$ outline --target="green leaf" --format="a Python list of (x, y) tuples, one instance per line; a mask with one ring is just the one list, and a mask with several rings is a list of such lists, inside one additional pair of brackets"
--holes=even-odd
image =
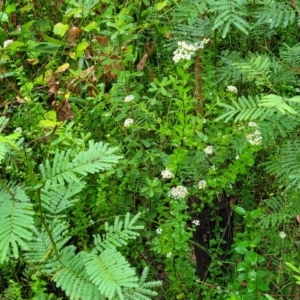
[(238, 214), (240, 215), (244, 215), (242, 216), (246, 215), (246, 211), (245, 209), (241, 207), (236, 205), (232, 205), (233, 210)]
[(270, 288), (269, 288), (268, 284), (267, 284), (263, 282), (258, 282), (257, 287), (258, 289), (265, 292), (270, 290)]
[(100, 30), (99, 25), (94, 21), (92, 22), (86, 26), (82, 27), (81, 27), (84, 31), (89, 32), (93, 30), (96, 30), (99, 34)]
[(2, 12), (0, 12), (0, 23), (4, 23), (4, 22), (8, 23), (9, 21), (8, 15), (6, 13)]
[(249, 251), (247, 255), (248, 258), (252, 265), (255, 265), (257, 261), (257, 257), (258, 257), (257, 253), (253, 252), (254, 251)]
[(76, 55), (78, 58), (83, 56), (84, 55), (84, 51), (89, 45), (89, 43), (87, 42), (82, 42), (77, 45)]
[(53, 29), (53, 33), (62, 37), (63, 37), (69, 28), (69, 25), (61, 23), (56, 23), (58, 24), (55, 24)]
[(248, 249), (241, 247), (238, 247), (234, 248), (235, 251), (240, 254), (247, 254), (248, 253)]
[(10, 14), (11, 14), (11, 13), (16, 11), (16, 4), (10, 4), (8, 5), (7, 5), (5, 9), (5, 13)]

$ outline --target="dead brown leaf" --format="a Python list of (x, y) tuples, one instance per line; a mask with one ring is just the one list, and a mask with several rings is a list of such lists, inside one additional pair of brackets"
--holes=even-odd
[(140, 61), (137, 65), (137, 71), (139, 71), (143, 70), (145, 65), (147, 61), (148, 55), (149, 54), (145, 53)]
[(57, 114), (57, 120), (59, 121), (63, 121), (68, 120), (74, 118), (74, 114), (73, 114), (71, 106), (68, 100), (69, 99), (63, 99), (61, 103), (54, 102), (52, 105)]

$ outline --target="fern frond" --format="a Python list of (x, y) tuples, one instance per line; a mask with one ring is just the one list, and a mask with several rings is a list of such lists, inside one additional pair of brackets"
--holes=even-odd
[(7, 125), (9, 121), (9, 119), (3, 116), (1, 116), (0, 119), (0, 133), (3, 132), (3, 131)]
[(68, 183), (80, 182), (78, 175), (86, 176), (89, 173), (93, 173), (109, 169), (119, 161), (123, 157), (112, 154), (118, 149), (116, 147), (112, 148), (102, 142), (96, 143), (89, 141), (89, 150), (78, 153), (71, 161), (72, 151), (56, 153), (51, 167), (49, 160), (39, 166), (45, 185), (45, 191), (52, 185), (56, 186), (59, 185), (64, 186), (66, 181)]
[(282, 223), (286, 223), (287, 215), (289, 215), (288, 211), (291, 206), (290, 204), (288, 205), (286, 200), (284, 197), (276, 196), (278, 197), (273, 197), (263, 202), (264, 212), (264, 214), (260, 216), (258, 222), (257, 226), (264, 228), (276, 228), (281, 227)]
[(61, 288), (66, 294), (70, 300), (79, 300), (83, 299), (96, 300), (105, 300), (105, 297), (101, 295), (100, 291), (98, 289), (91, 281), (88, 276), (86, 272), (85, 265), (87, 253), (81, 252), (75, 255), (75, 250), (76, 250), (74, 246), (68, 246), (62, 250), (61, 255), (61, 268), (53, 277), (53, 279), (56, 284), (56, 286)]
[(12, 149), (17, 149), (19, 148), (17, 143), (14, 141), (17, 140), (19, 138), (20, 134), (16, 133), (12, 133), (12, 134), (5, 136), (1, 136), (0, 134), (0, 162), (2, 162), (8, 152)]
[(0, 299), (3, 300), (23, 300), (22, 295), (21, 289), (21, 285), (11, 280), (10, 279), (10, 283), (8, 287), (3, 293), (4, 294), (0, 294)]
[[(60, 262), (57, 260), (53, 250), (53, 246), (50, 240), (49, 236), (45, 230), (38, 231), (36, 228), (33, 233), (33, 239), (29, 244), (28, 251), (25, 252), (24, 257), (27, 264), (27, 268), (25, 272), (30, 279), (32, 274), (40, 273), (45, 274), (52, 276), (60, 267)], [(68, 232), (66, 224), (58, 220), (53, 223), (51, 231), (55, 243), (58, 251), (62, 249), (70, 239), (71, 237), (67, 235)]]
[(11, 193), (5, 190), (0, 190), (0, 263), (3, 263), (11, 250), (15, 258), (18, 258), (19, 254), (19, 247), (24, 250), (28, 250), (28, 243), (32, 238), (32, 231), (34, 228), (34, 221), (33, 216), (34, 214), (30, 200), (21, 186), (16, 185), (8, 187)]
[(300, 63), (300, 43), (298, 43), (292, 47), (289, 46), (285, 43), (284, 42), (280, 50), (280, 57), (283, 61), (285, 63), (291, 66), (298, 66)]
[(138, 288), (130, 289), (124, 289), (124, 295), (125, 299), (136, 300), (151, 300), (153, 296), (154, 297), (157, 296), (157, 292), (153, 291), (152, 289), (156, 287), (158, 287), (162, 285), (162, 281), (154, 281), (146, 282), (149, 272), (149, 268), (145, 267), (139, 281), (139, 286)]
[(257, 20), (255, 26), (259, 26), (262, 24), (268, 24), (271, 28), (286, 27), (290, 25), (296, 21), (296, 11), (291, 7), (293, 6), (286, 4), (288, 3), (280, 2), (274, 3), (276, 2), (269, 1), (268, 5), (263, 5), (261, 9), (256, 10), (253, 15)]
[(75, 199), (70, 200), (72, 197), (82, 191), (85, 186), (85, 182), (78, 182), (74, 183), (71, 183), (66, 186), (61, 186), (59, 189), (51, 188), (47, 190), (43, 189), (41, 190), (41, 194), (42, 208), (46, 210), (52, 217), (58, 215), (61, 219), (64, 215), (60, 214), (68, 208), (74, 205), (78, 201)]
[(265, 164), (267, 172), (271, 174), (275, 174), (278, 180), (280, 180), (283, 185), (288, 189), (295, 188), (300, 188), (300, 141), (291, 141), (282, 145), (279, 151), (279, 155), (273, 160), (266, 163)]
[(122, 287), (127, 287), (134, 288), (138, 287), (138, 279), (133, 268), (132, 269), (126, 259), (114, 248), (103, 250), (99, 256), (94, 254), (89, 254), (87, 257), (86, 267), (86, 271), (89, 276), (91, 280), (98, 288), (101, 293), (110, 299), (111, 299), (117, 294), (120, 300), (124, 300), (124, 296), (122, 292)]
[(285, 113), (287, 112), (293, 115), (297, 115), (297, 111), (296, 111), (286, 102), (291, 102), (300, 103), (300, 96), (296, 96), (291, 98), (285, 98), (277, 95), (271, 94), (264, 96), (261, 100), (258, 106), (261, 107), (268, 108), (272, 108), (276, 109), (283, 114), (287, 114)]
[(276, 111), (275, 109), (271, 109), (262, 107), (259, 108), (260, 98), (257, 94), (255, 97), (249, 96), (247, 98), (243, 96), (239, 97), (238, 101), (232, 99), (232, 105), (224, 103), (219, 103), (219, 106), (224, 107), (227, 111), (216, 119), (216, 121), (224, 120), (226, 122), (231, 121), (235, 116), (234, 122), (242, 121), (247, 120), (262, 120), (273, 115)]
[(107, 232), (102, 238), (99, 234), (94, 236), (94, 241), (95, 247), (94, 251), (96, 250), (99, 252), (103, 251), (103, 250), (122, 246), (127, 245), (127, 241), (132, 239), (136, 239), (140, 234), (136, 231), (145, 228), (140, 225), (134, 225), (140, 216), (140, 213), (136, 215), (130, 220), (130, 215), (131, 214), (127, 213), (124, 222), (120, 221), (119, 217), (115, 217), (114, 225), (109, 225), (107, 221), (105, 224), (105, 231)]
[(245, 74), (248, 80), (254, 80), (257, 85), (263, 85), (269, 87), (270, 89), (274, 89), (271, 82), (269, 78), (271, 73), (270, 70), (270, 64), (271, 62), (269, 57), (256, 56), (252, 56), (248, 62), (236, 63), (232, 64), (242, 71), (243, 74)]
[(222, 0), (224, 1), (210, 1), (210, 5), (209, 12), (219, 12), (215, 20), (213, 25), (212, 30), (218, 29), (222, 30), (222, 37), (225, 38), (232, 26), (236, 27), (245, 34), (247, 35), (251, 27), (249, 23), (245, 20), (248, 15), (248, 12), (246, 8), (245, 3), (240, 3), (244, 1), (236, 0), (226, 0), (228, 1)]

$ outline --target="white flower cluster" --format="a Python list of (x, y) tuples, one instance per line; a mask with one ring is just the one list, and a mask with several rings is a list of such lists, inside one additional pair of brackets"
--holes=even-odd
[(13, 43), (13, 40), (7, 40), (3, 42), (3, 48), (5, 48), (9, 46), (9, 45)]
[(227, 85), (227, 90), (234, 93), (237, 93), (237, 88), (234, 86), (230, 86), (232, 85), (228, 86)]
[(251, 145), (260, 145), (262, 142), (262, 138), (261, 133), (258, 128), (260, 127), (254, 122), (250, 122), (249, 121), (248, 126), (253, 128), (256, 130), (253, 133), (249, 134), (246, 135), (246, 138)]
[(214, 153), (213, 148), (212, 146), (207, 146), (204, 150), (205, 154), (208, 155), (212, 155)]
[(161, 234), (162, 233), (162, 229), (161, 228), (157, 228), (156, 230), (157, 234)]
[(172, 257), (172, 252), (168, 252), (166, 255), (167, 259), (168, 258)]
[(17, 127), (14, 131), (14, 133), (16, 133), (21, 134), (22, 132), (22, 128), (21, 127)]
[(167, 168), (161, 172), (161, 175), (163, 179), (170, 179), (174, 177), (174, 174)]
[(199, 226), (200, 225), (200, 221), (198, 220), (193, 220), (192, 222), (195, 226)]
[(124, 126), (127, 127), (131, 126), (134, 122), (134, 120), (130, 118), (126, 119), (124, 122)]
[(198, 185), (198, 189), (205, 189), (207, 184), (206, 180), (202, 180), (200, 181), (199, 181)]
[(177, 187), (173, 187), (170, 192), (171, 198), (177, 199), (181, 199), (186, 197), (188, 195), (188, 191), (186, 187), (182, 186), (175, 186)]
[(125, 97), (124, 102), (130, 102), (136, 97), (133, 95), (129, 95)]
[(203, 40), (197, 43), (191, 44), (189, 44), (184, 41), (178, 41), (177, 44), (178, 48), (173, 52), (173, 59), (175, 63), (179, 62), (181, 60), (189, 60), (194, 54), (198, 49), (203, 49), (205, 44), (209, 43), (209, 39), (203, 39)]
[(280, 231), (282, 232), (279, 232), (279, 235), (281, 239), (283, 239), (287, 236), (285, 232), (284, 231)]
[(300, 93), (300, 88), (297, 88), (294, 90), (298, 93)]

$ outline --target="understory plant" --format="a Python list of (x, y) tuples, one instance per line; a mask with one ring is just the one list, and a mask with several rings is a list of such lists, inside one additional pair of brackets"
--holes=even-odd
[(299, 64), (300, 60), (299, 27), (300, 1), (200, 0), (136, 0), (124, 1), (68, 0), (49, 3), (22, 0), (15, 3), (8, 1), (0, 4), (0, 103), (1, 111), (0, 162), (1, 166), (0, 197), (0, 294), (5, 299), (296, 299), (299, 292), (291, 270), (297, 272), (299, 265), (299, 158), (298, 127), (300, 108)]

